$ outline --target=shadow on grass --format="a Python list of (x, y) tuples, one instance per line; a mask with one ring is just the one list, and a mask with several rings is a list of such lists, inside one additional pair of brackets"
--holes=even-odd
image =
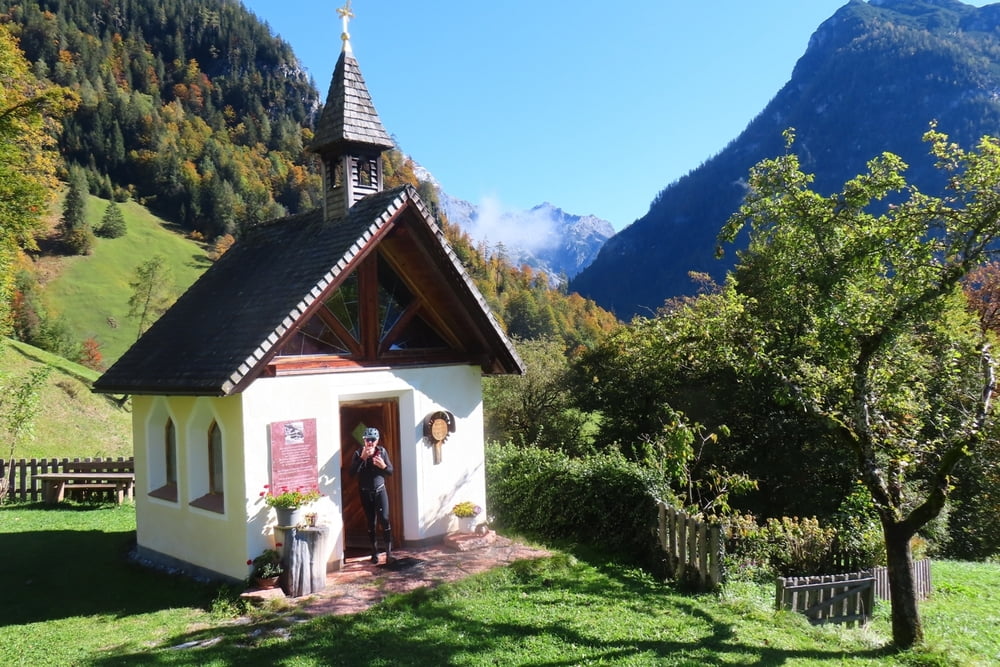
[[(778, 665), (800, 659), (839, 662), (849, 658), (876, 659), (890, 654), (890, 650), (796, 649), (770, 648), (767, 641), (743, 640), (744, 623), (756, 623), (752, 630), (758, 634), (771, 630), (769, 620), (744, 621), (707, 596), (686, 597), (627, 570), (597, 569), (558, 555), (550, 559), (518, 563), (453, 584), (392, 597), (368, 611), (352, 616), (328, 616), (297, 624), (270, 623), (254, 626), (216, 627), (174, 636), (163, 643), (172, 649), (103, 658), (91, 663), (105, 667), (136, 664), (155, 665), (241, 664), (246, 665), (303, 664), (368, 666), (383, 665), (499, 664), (555, 666), (593, 662), (604, 664), (733, 664)], [(485, 608), (480, 602), (483, 597), (491, 600)]]
[(64, 503), (56, 507), (39, 504), (22, 504), (23, 509), (46, 510), (35, 514), (39, 529), (19, 532), (0, 532), (0, 549), (6, 574), (4, 578), (3, 602), (0, 606), (0, 626), (41, 622), (78, 616), (111, 615), (122, 617), (179, 606), (208, 608), (218, 587), (150, 570), (130, 561), (127, 556), (135, 541), (135, 530), (113, 531), (96, 529), (82, 530), (46, 527), (47, 517), (51, 516), (53, 525), (65, 526), (67, 514), (92, 510), (93, 506)]
[(189, 267), (200, 269), (206, 269), (213, 264), (213, 260), (204, 254), (197, 254), (197, 253), (191, 256), (191, 261), (187, 263)]

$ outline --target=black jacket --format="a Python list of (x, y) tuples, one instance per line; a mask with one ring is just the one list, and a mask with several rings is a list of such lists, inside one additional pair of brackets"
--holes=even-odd
[(349, 473), (358, 478), (359, 488), (363, 491), (376, 491), (385, 484), (385, 477), (394, 473), (394, 468), (384, 447), (378, 445), (372, 458), (377, 455), (381, 455), (382, 459), (387, 465), (384, 469), (380, 468), (372, 463), (370, 459), (362, 460), (359, 448), (353, 453)]

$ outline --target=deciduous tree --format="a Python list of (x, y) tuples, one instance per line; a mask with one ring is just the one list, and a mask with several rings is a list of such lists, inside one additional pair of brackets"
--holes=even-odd
[(8, 450), (4, 476), (0, 476), (0, 503), (6, 498), (9, 488), (9, 475), (13, 465), (14, 458), (17, 448), (24, 440), (29, 439), (34, 436), (34, 419), (39, 409), (39, 395), (42, 385), (51, 373), (52, 368), (46, 365), (36, 366), (23, 377), (15, 377), (4, 374), (0, 376), (0, 428)]
[(576, 408), (572, 400), (571, 389), (567, 380), (569, 365), (562, 342), (554, 338), (534, 340), (517, 340), (517, 349), (526, 366), (526, 374), (498, 376), (484, 380), (485, 427), (489, 438), (503, 443), (508, 441), (520, 446), (536, 446), (543, 449), (557, 450), (576, 457), (593, 453), (593, 424), (596, 418)]
[(58, 154), (54, 149), (55, 119), (73, 106), (75, 98), (65, 89), (43, 84), (34, 77), (16, 42), (5, 26), (0, 25), (0, 219), (3, 223), (0, 227), (0, 334), (11, 333), (11, 303), (14, 286), (15, 258), (20, 248), (35, 249), (34, 235), (40, 228), (40, 222), (56, 190), (57, 182), (55, 176)]
[(746, 199), (719, 236), (730, 242), (749, 227), (750, 245), (742, 255), (734, 275), (745, 309), (741, 322), (743, 368), (771, 375), (779, 381), (783, 398), (797, 405), (803, 418), (825, 427), (851, 456), (880, 517), (887, 552), (894, 642), (905, 649), (923, 639), (911, 567), (910, 539), (943, 510), (956, 466), (981, 444), (991, 417), (991, 399), (994, 388), (994, 361), (976, 318), (967, 311), (959, 291), (961, 278), (995, 253), (1000, 226), (1000, 140), (984, 137), (973, 152), (964, 150), (933, 128), (924, 136), (949, 186), (941, 198), (924, 194), (905, 182), (903, 160), (888, 152), (869, 161), (867, 171), (844, 184), (841, 191), (827, 197), (811, 189), (812, 176), (801, 171), (790, 130), (786, 155), (760, 162), (751, 171)]
[(137, 340), (148, 328), (170, 306), (172, 284), (170, 268), (166, 264), (165, 258), (161, 255), (156, 255), (136, 267), (133, 281), (129, 282), (133, 292), (129, 300), (129, 307), (128, 316), (138, 320)]

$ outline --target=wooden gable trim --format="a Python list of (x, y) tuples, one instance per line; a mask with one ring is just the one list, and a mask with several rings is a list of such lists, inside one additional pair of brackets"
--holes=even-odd
[[(230, 394), (242, 392), (259, 376), (273, 376), (277, 374), (277, 365), (285, 365), (275, 363), (276, 353), (298, 332), (298, 326), (317, 314), (334, 291), (339, 288), (345, 278), (361, 265), (374, 251), (383, 237), (390, 231), (401, 212), (406, 209), (408, 202), (404, 201), (401, 205), (388, 210), (361, 235), (345, 256), (337, 259), (330, 273), (335, 274), (321, 290), (318, 286), (313, 290), (311, 302), (297, 314), (292, 313), (293, 319), (280, 333), (252, 369), (245, 373), (226, 393)], [(337, 269), (337, 263), (344, 265)]]
[[(445, 339), (451, 347), (468, 352), (472, 338), (481, 346), (489, 346), (471, 314), (481, 312), (482, 305), (463, 289), (457, 288), (455, 283), (461, 281), (461, 277), (456, 274), (450, 260), (437, 244), (430, 230), (420, 229), (415, 230), (408, 226), (401, 225), (396, 227), (383, 245), (387, 249), (382, 253), (387, 262), (425, 306), (421, 314)], [(415, 276), (428, 274), (428, 266), (436, 266), (435, 273), (441, 274), (437, 280), (425, 279), (419, 284), (414, 280)], [(449, 306), (452, 316), (449, 320), (442, 311), (444, 304), (457, 302), (459, 307)], [(427, 238), (422, 242), (416, 235), (423, 235)], [(406, 252), (398, 250), (405, 247)]]
[(361, 343), (363, 360), (374, 360), (378, 358), (379, 332), (378, 284), (378, 268), (377, 259), (378, 255), (373, 248), (372, 252), (368, 255), (358, 268), (359, 288), (359, 306)]
[(469, 358), (465, 355), (459, 355), (450, 349), (445, 351), (422, 351), (415, 353), (411, 351), (390, 351), (378, 359), (369, 361), (326, 355), (283, 357), (272, 361), (261, 375), (265, 377), (343, 372), (350, 371), (388, 369), (402, 364), (408, 367), (454, 365), (480, 365), (482, 360)]
[[(268, 355), (262, 362), (259, 375), (270, 376), (330, 372), (387, 367), (388, 363), (403, 365), (480, 364), (482, 359), (471, 357), (460, 336), (426, 304), (425, 290), (420, 289), (406, 273), (407, 268), (394, 261), (387, 253), (379, 253), (378, 249), (388, 237), (401, 234), (407, 243), (422, 246), (407, 230), (405, 215), (421, 216), (406, 199), (365, 242), (355, 255), (338, 272), (336, 278), (325, 287), (268, 351)], [(452, 349), (428, 350), (390, 350), (381, 342), (378, 300), (378, 259), (380, 255), (414, 296), (414, 302), (407, 307), (385, 341), (391, 341), (392, 332), (398, 333), (419, 313)], [(352, 356), (316, 355), (277, 357), (277, 353), (298, 331), (300, 325), (313, 317), (320, 317), (350, 349)], [(335, 317), (326, 316), (323, 312), (325, 303), (342, 284), (345, 278), (357, 271), (359, 292), (359, 310), (361, 341), (357, 341)], [(421, 254), (430, 259), (426, 248), (420, 247)], [(244, 378), (243, 385), (253, 380)]]
[[(493, 342), (481, 328), (496, 326), (483, 303), (464, 286), (474, 288), (445, 248), (441, 247), (440, 232), (419, 201), (407, 192), (386, 209), (359, 238), (331, 272), (334, 277), (323, 287), (314, 289), (312, 299), (276, 338), (256, 367), (245, 375), (231, 391), (240, 392), (257, 377), (381, 368), (396, 365), (418, 366), (423, 365), (465, 364), (481, 366), (484, 370), (502, 368), (492, 349)], [(308, 319), (316, 315), (344, 279), (354, 271), (358, 271), (361, 327), (360, 356), (315, 355), (277, 358), (277, 353)], [(444, 350), (388, 350), (379, 341), (378, 280), (377, 251), (416, 298), (413, 307), (406, 310), (394, 330), (420, 315), (452, 349)], [(355, 355), (353, 339), (337, 322), (331, 327)]]

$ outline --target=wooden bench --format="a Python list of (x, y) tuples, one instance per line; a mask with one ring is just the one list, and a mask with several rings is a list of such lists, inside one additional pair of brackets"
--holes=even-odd
[(33, 477), (43, 483), (43, 497), (47, 503), (58, 503), (64, 499), (66, 492), (87, 491), (113, 491), (118, 504), (122, 503), (126, 498), (133, 499), (135, 480), (133, 461), (74, 461), (65, 463), (63, 472), (38, 474)]

